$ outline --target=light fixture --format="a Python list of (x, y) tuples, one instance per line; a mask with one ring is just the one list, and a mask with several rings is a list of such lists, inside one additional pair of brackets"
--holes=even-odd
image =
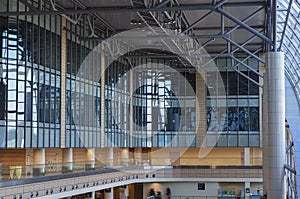
[(131, 26), (132, 25), (141, 25), (142, 23), (142, 21), (141, 20), (133, 19), (130, 21)]

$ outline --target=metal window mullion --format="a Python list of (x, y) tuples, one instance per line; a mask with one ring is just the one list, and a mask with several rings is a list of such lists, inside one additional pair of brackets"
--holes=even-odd
[[(49, 122), (48, 133), (48, 147), (50, 147), (50, 138), (51, 120), (51, 86), (52, 88), (51, 81), (51, 65), (49, 65), (49, 84), (48, 89), (49, 93), (48, 104), (48, 115), (49, 119), (48, 124)], [(47, 15), (45, 15), (44, 18), (44, 43), (45, 49), (44, 54), (45, 58), (44, 59), (44, 68), (46, 68), (47, 64), (47, 49), (49, 52), (49, 48), (51, 50), (46, 44), (47, 44), (47, 30), (46, 19)], [(44, 127), (44, 148), (45, 146), (46, 141), (45, 136), (45, 125)], [(44, 2), (44, 10), (46, 10), (46, 5)], [(51, 31), (49, 32), (51, 33)], [(51, 36), (51, 34), (49, 35)]]
[[(8, 117), (8, 85), (9, 87), (8, 80), (8, 53), (7, 53), (5, 58), (6, 58), (6, 79), (7, 85), (5, 90), (6, 102), (5, 101), (6, 109), (6, 117), (5, 121), (6, 123), (5, 127), (6, 131), (6, 137), (5, 148), (8, 148), (8, 120), (9, 122)], [(9, 17), (7, 20), (7, 27), (6, 44), (6, 48), (5, 46), (6, 52), (9, 52), (8, 51), (8, 41), (9, 37), (8, 39), (9, 23)], [(10, 9), (8, 8), (9, 4), (7, 3), (7, 10)], [(8, 0), (6, 1), (8, 2)], [(2, 34), (3, 36), (3, 33)]]
[[(19, 91), (19, 60), (19, 27), (19, 18), (17, 15), (16, 20), (17, 23), (16, 28), (16, 34), (17, 38), (16, 43), (16, 93), (20, 92)], [(19, 109), (18, 111), (19, 103), (19, 96), (17, 93), (16, 100), (16, 126), (15, 137), (16, 135), (15, 144), (15, 148), (18, 148), (18, 138), (19, 122), (18, 117), (19, 119)], [(19, 11), (19, 2), (17, 2), (17, 11)]]
[[(33, 140), (34, 124), (33, 126), (34, 120), (34, 106), (33, 93), (35, 92), (34, 89), (34, 57), (35, 55), (34, 50), (34, 46), (35, 34), (33, 22), (34, 21), (34, 17), (31, 17), (30, 25), (32, 34), (31, 39), (30, 46), (31, 44), (31, 61), (30, 59), (31, 65), (31, 82), (30, 87), (31, 93), (30, 91), (31, 101), (31, 107), (30, 105), (31, 111), (31, 122), (30, 120), (31, 126), (31, 131), (30, 135), (31, 135), (30, 143), (30, 147), (33, 147)], [(37, 124), (37, 117), (38, 112), (36, 111), (36, 121), (35, 121)], [(36, 109), (37, 111), (38, 106), (36, 101)], [(28, 38), (26, 33), (27, 40), (29, 37)]]
[[(27, 101), (27, 66), (27, 58), (28, 54), (27, 49), (28, 49), (27, 42), (28, 37), (27, 36), (28, 31), (27, 26), (27, 16), (25, 16), (25, 21), (24, 19), (25, 27), (24, 38), (23, 38), (25, 42), (24, 43), (24, 54), (25, 58), (24, 63), (24, 75), (25, 73), (24, 82), (24, 88), (25, 86), (24, 95), (24, 148), (28, 148), (26, 147), (27, 143), (27, 138), (26, 134), (27, 128), (27, 106), (26, 106), (28, 102)], [(29, 9), (27, 8), (29, 7), (25, 7), (25, 10)]]
[(40, 84), (40, 16), (41, 15), (37, 16), (38, 20), (37, 37), (37, 55), (38, 74), (37, 77), (37, 102), (38, 106), (37, 113), (37, 148), (39, 148), (39, 140), (40, 132), (39, 134), (40, 124), (40, 112), (41, 107), (40, 106), (40, 90), (39, 92)]

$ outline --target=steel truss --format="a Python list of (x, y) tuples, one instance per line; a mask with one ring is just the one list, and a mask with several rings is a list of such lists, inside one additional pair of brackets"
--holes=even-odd
[(298, 197), (297, 189), (296, 172), (296, 165), (295, 154), (294, 143), (291, 132), (290, 131), (288, 122), (286, 120), (286, 163), (284, 166), (286, 174), (287, 194), (287, 198), (292, 199), (297, 199)]
[[(42, 10), (42, 6), (35, 7), (26, 0), (20, 0), (28, 9), (28, 11), (14, 12), (15, 11), (4, 12), (0, 12), (0, 16), (40, 15), (55, 15), (59, 14), (64, 16), (72, 22), (77, 23), (81, 15), (89, 15), (88, 20), (88, 26), (91, 31), (90, 37), (85, 39), (104, 39), (95, 33), (92, 18), (97, 19), (100, 23), (106, 27), (105, 35), (109, 37), (108, 30), (112, 35), (118, 31), (96, 13), (118, 13), (133, 12), (137, 13), (140, 17), (149, 27), (154, 25), (160, 27), (163, 32), (167, 26), (180, 32), (188, 35), (195, 39), (208, 39), (203, 46), (209, 46), (217, 39), (225, 40), (227, 44), (226, 48), (219, 53), (214, 53), (214, 57), (223, 56), (225, 52), (234, 62), (241, 64), (251, 70), (251, 66), (246, 64), (247, 59), (254, 58), (265, 65), (265, 61), (257, 55), (258, 49), (251, 53), (245, 46), (258, 37), (270, 50), (272, 45), (275, 52), (277, 50), (276, 43), (276, 34), (273, 33), (276, 31), (276, 0), (270, 0), (266, 3), (265, 1), (233, 2), (228, 2), (228, 0), (222, 0), (218, 1), (212, 0), (211, 4), (180, 4), (175, 0), (166, 0), (162, 1), (154, 0), (138, 1), (132, 1), (132, 6), (93, 7), (87, 7), (79, 0), (73, 0), (74, 4), (74, 9), (64, 9), (55, 4), (54, 0), (49, 0), (53, 8), (49, 10)], [(220, 14), (221, 20), (220, 29), (220, 33), (215, 35), (194, 35), (193, 30), (199, 23), (211, 15), (212, 13), (216, 13)], [(263, 27), (262, 31), (254, 27), (250, 27), (247, 23), (249, 20), (263, 9), (267, 10), (267, 17), (271, 24), (266, 31)], [(236, 7), (241, 6), (259, 6), (260, 8), (252, 13), (244, 19), (238, 19), (223, 8)], [(254, 36), (245, 41), (241, 44), (230, 38), (230, 34), (242, 27)], [(186, 17), (184, 12), (189, 10), (207, 10), (206, 14), (190, 24)], [(230, 29), (225, 27), (224, 18), (227, 18), (237, 25)], [(246, 59), (240, 61), (235, 55), (236, 52), (242, 52), (248, 55)], [(174, 39), (171, 43), (163, 42), (170, 48), (179, 48)], [(77, 16), (75, 22), (73, 17), (69, 17), (70, 15)], [(257, 70), (256, 73), (259, 77), (263, 77)], [(247, 76), (246, 78), (253, 82), (253, 79)], [(186, 65), (185, 61), (181, 59), (181, 62)], [(255, 82), (257, 85), (262, 86), (259, 82)], [(236, 67), (235, 70), (239, 71)], [(178, 49), (182, 51), (184, 49)], [(268, 33), (266, 37), (266, 32)], [(191, 54), (192, 52), (187, 53)]]

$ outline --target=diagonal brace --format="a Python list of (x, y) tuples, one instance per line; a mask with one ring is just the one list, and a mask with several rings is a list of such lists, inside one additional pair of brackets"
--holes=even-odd
[(268, 43), (269, 44), (273, 45), (273, 41), (269, 38), (267, 37), (263, 34), (259, 33), (259, 32), (248, 25), (244, 23), (237, 18), (231, 15), (231, 14), (220, 8), (217, 8), (216, 11), (223, 15), (232, 21), (239, 25), (247, 30), (260, 38), (264, 41)]

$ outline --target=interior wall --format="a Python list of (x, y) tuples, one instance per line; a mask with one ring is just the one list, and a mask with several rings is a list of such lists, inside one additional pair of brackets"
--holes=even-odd
[(2, 165), (3, 166), (12, 166), (10, 165), (16, 166), (21, 165), (25, 165), (26, 160), (25, 155), (25, 149), (0, 149), (0, 162)]
[(145, 183), (143, 187), (143, 198), (149, 197), (148, 196), (148, 194), (151, 188), (153, 188), (155, 192), (160, 191), (164, 199), (164, 197), (166, 192), (166, 188), (169, 187), (171, 191), (171, 196), (217, 196), (218, 192), (219, 186), (217, 182), (206, 182), (205, 185), (206, 189), (204, 190), (198, 190), (198, 182), (174, 182), (170, 183)]
[(84, 148), (73, 148), (73, 162), (82, 162), (86, 160), (86, 149)]
[[(164, 149), (153, 148), (151, 152), (151, 159), (152, 157), (151, 163), (154, 165), (170, 165), (175, 158), (174, 155), (176, 152), (178, 155), (178, 161), (180, 165), (207, 165), (211, 166), (226, 165), (244, 165), (244, 148), (223, 148), (217, 147), (219, 148), (212, 148), (208, 154), (204, 157), (200, 159), (199, 154), (200, 148), (162, 148)], [(250, 165), (262, 165), (262, 148), (250, 148)]]

